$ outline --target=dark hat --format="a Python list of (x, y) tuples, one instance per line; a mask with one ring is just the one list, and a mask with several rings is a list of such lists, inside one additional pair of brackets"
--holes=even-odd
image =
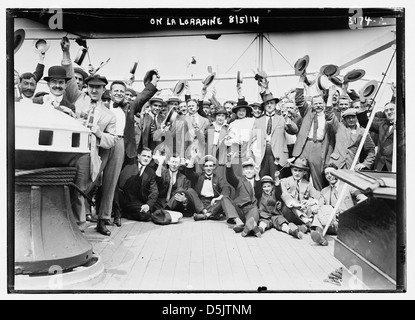
[(66, 76), (66, 70), (61, 66), (53, 66), (49, 68), (48, 72), (48, 76), (46, 76), (45, 75), (44, 80), (48, 82), (53, 78), (58, 79), (63, 79), (66, 81), (70, 80), (71, 78)]
[(350, 71), (344, 76), (343, 81), (345, 83), (347, 83), (356, 81), (360, 79), (364, 76), (366, 72), (362, 69), (355, 69)]
[(156, 97), (152, 97), (149, 101), (150, 104), (154, 102), (161, 102), (159, 103), (164, 104), (164, 102), (162, 98), (157, 96)]
[(165, 225), (173, 223), (177, 223), (180, 219), (183, 216), (181, 212), (169, 210), (160, 209), (155, 211), (154, 211), (151, 216), (152, 221), (156, 224), (163, 225)]
[(236, 106), (232, 107), (232, 111), (233, 113), (237, 113), (237, 110), (241, 108), (246, 108), (248, 116), (249, 115), (250, 115), (252, 111), (252, 109), (247, 102), (243, 99), (238, 99)]
[(137, 93), (134, 89), (130, 88), (127, 87), (126, 89), (126, 93), (127, 91), (130, 92), (133, 96), (137, 96)]
[(254, 107), (258, 107), (262, 109), (263, 109), (263, 107), (261, 103), (255, 102), (248, 105), (253, 109)]
[(211, 104), (212, 103), (208, 100), (204, 100), (203, 102), (203, 106), (207, 105), (210, 106)]
[(39, 92), (37, 92), (34, 96), (34, 98), (40, 97), (45, 95), (49, 93), (42, 91)]
[(249, 159), (245, 161), (242, 163), (242, 167), (251, 166), (255, 166), (254, 160), (251, 158), (249, 158)]
[(294, 167), (299, 169), (308, 170), (309, 170), (309, 168), (307, 164), (307, 160), (303, 158), (298, 158), (294, 160), (296, 161), (290, 163), (290, 167)]
[(353, 89), (349, 89), (351, 90), (347, 92), (348, 95), (352, 101), (356, 101), (360, 99), (359, 94)]
[(266, 103), (270, 102), (271, 101), (275, 101), (277, 104), (280, 100), (278, 98), (274, 98), (272, 94), (273, 93), (268, 93), (270, 94), (265, 94), (263, 97), (262, 107), (264, 107)]
[(143, 82), (144, 80), (144, 85), (146, 85), (152, 80), (153, 76), (153, 75), (157, 74), (158, 76), (158, 71), (156, 69), (152, 69), (152, 70), (147, 71), (144, 77)]
[(273, 183), (274, 183), (274, 181), (271, 176), (266, 175), (262, 177), (261, 180), (261, 184), (264, 183), (268, 182)]
[(219, 114), (229, 115), (228, 114), (227, 109), (221, 106), (218, 108), (216, 108), (212, 115), (215, 116)]
[(334, 77), (338, 75), (339, 75), (340, 71), (339, 67), (335, 65), (331, 64), (321, 66), (320, 73), (328, 77)]
[(306, 55), (305, 56), (297, 60), (294, 66), (295, 70), (295, 74), (298, 75), (302, 75), (305, 71), (309, 63), (309, 57), (310, 56)]
[(105, 90), (101, 98), (101, 100), (107, 99), (111, 99), (110, 92), (110, 90), (106, 89), (108, 90)]
[(87, 84), (96, 85), (105, 86), (109, 83), (108, 82), (105, 76), (101, 76), (98, 74), (93, 74), (95, 75), (91, 75), (85, 79), (85, 83)]
[(81, 74), (83, 78), (84, 82), (85, 80), (88, 76), (88, 74), (85, 70), (80, 67), (76, 67), (75, 65), (74, 70), (74, 72), (77, 73)]

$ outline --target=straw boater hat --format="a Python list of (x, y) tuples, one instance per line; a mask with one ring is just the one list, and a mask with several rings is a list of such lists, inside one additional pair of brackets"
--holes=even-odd
[(153, 102), (160, 102), (162, 104), (164, 103), (163, 99), (159, 97), (153, 97), (148, 101), (151, 105)]
[(296, 160), (290, 163), (290, 167), (292, 167), (305, 170), (309, 170), (309, 168), (307, 164), (307, 160), (303, 158), (297, 158)]
[(242, 163), (242, 167), (251, 166), (255, 166), (255, 164), (252, 158), (249, 158), (249, 159), (245, 161)]
[(165, 102), (168, 104), (172, 102), (176, 102), (180, 104), (181, 102), (181, 100), (177, 97), (169, 97)]
[(183, 216), (181, 212), (169, 210), (160, 209), (155, 211), (154, 211), (151, 216), (152, 221), (156, 224), (163, 225), (165, 225), (174, 223), (178, 223), (179, 221)]
[(203, 164), (208, 161), (212, 161), (216, 166), (217, 160), (217, 159), (211, 155), (205, 155), (201, 160), (201, 161)]
[(274, 183), (274, 181), (271, 176), (266, 175), (262, 177), (261, 180), (261, 184), (264, 183), (268, 182), (270, 183)]

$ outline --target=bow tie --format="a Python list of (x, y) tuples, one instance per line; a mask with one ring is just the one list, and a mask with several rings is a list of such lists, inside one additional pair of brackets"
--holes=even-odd
[(206, 174), (204, 179), (207, 180), (211, 180), (212, 178), (212, 176), (206, 176)]
[(113, 108), (121, 107), (121, 109), (124, 105), (124, 101), (120, 101), (122, 102), (114, 102), (113, 104)]
[(275, 112), (271, 114), (266, 114), (266, 116), (271, 117), (273, 117), (275, 114)]

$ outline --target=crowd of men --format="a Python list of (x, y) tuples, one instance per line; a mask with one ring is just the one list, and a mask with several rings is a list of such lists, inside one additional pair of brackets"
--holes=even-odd
[[(106, 77), (93, 72), (89, 73), (73, 63), (70, 54), (70, 41), (64, 37), (61, 42), (62, 65), (51, 66), (43, 80), (47, 82), (49, 92), (36, 92), (37, 82), (42, 79), (44, 69), (42, 52), (35, 72), (15, 73), (16, 101), (25, 101), (61, 111), (76, 119), (91, 131), (90, 152), (76, 159), (77, 174), (74, 183), (94, 200), (94, 204), (75, 189), (71, 194), (72, 210), (81, 230), (85, 229), (86, 221), (97, 222), (96, 231), (107, 236), (112, 235), (108, 225), (122, 226), (122, 218), (140, 221), (151, 221), (162, 224), (171, 223), (175, 211), (186, 217), (193, 217), (195, 221), (212, 220), (225, 221), (232, 226), (233, 231), (242, 235), (260, 237), (266, 231), (273, 228), (299, 239), (308, 232), (316, 243), (327, 245), (323, 230), (327, 226), (327, 234), (337, 234), (339, 213), (367, 199), (360, 191), (339, 181), (333, 173), (339, 169), (391, 171), (393, 164), (393, 145), (395, 122), (394, 88), (391, 102), (387, 103), (382, 111), (371, 117), (374, 101), (355, 94), (352, 90), (341, 90), (334, 85), (315, 96), (307, 96), (308, 85), (304, 75), (299, 76), (298, 84), (292, 94), (282, 99), (273, 96), (266, 77), (257, 77), (262, 102), (248, 103), (243, 96), (241, 84), (236, 85), (236, 99), (219, 103), (214, 92), (211, 99), (206, 99), (207, 87), (203, 87), (198, 99), (192, 98), (189, 83), (185, 84), (185, 98), (172, 94), (168, 99), (162, 99), (157, 88), (160, 75), (157, 70), (149, 70), (144, 77), (144, 88), (139, 93), (132, 88), (134, 76), (129, 81), (117, 80), (109, 84)], [(346, 188), (345, 196), (337, 202), (342, 188)], [(370, 118), (370, 134), (364, 134)]]

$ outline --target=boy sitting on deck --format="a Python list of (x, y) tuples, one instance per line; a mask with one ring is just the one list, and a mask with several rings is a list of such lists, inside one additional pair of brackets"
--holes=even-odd
[(282, 192), (280, 182), (278, 177), (279, 173), (277, 170), (275, 183), (271, 176), (266, 175), (261, 178), (262, 190), (263, 190), (259, 206), (259, 213), (260, 217), (259, 224), (259, 230), (263, 233), (273, 227), (279, 231), (281, 231), (291, 235), (296, 238), (302, 239), (302, 235), (299, 230), (299, 229), (294, 223), (290, 223), (286, 220), (281, 211), (281, 201), (277, 201), (280, 197)]

